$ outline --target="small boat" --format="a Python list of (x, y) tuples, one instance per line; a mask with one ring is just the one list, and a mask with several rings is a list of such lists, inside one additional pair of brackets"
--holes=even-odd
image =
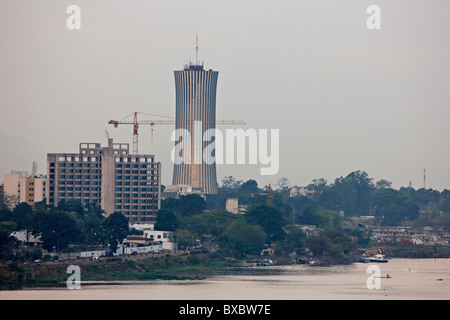
[(275, 263), (271, 260), (269, 259), (265, 259), (258, 264), (261, 266), (273, 266), (274, 264)]
[(302, 258), (301, 258), (297, 260), (297, 263), (300, 264), (308, 264), (309, 262), (309, 260)]
[(359, 262), (366, 263), (370, 262), (369, 261), (369, 257), (365, 252), (360, 258)]
[(379, 277), (375, 276), (373, 277), (375, 278), (383, 278), (388, 279), (393, 278), (388, 274), (385, 276), (377, 276)]
[(387, 260), (384, 255), (380, 254), (378, 254), (374, 256), (369, 258), (369, 262), (388, 263), (386, 262), (388, 262), (388, 258)]

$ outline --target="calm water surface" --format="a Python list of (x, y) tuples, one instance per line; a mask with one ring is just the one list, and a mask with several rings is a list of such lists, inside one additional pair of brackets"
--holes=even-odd
[(367, 280), (371, 274), (367, 273), (367, 267), (374, 264), (357, 263), (347, 266), (315, 267), (308, 265), (300, 265), (264, 267), (278, 272), (272, 275), (234, 275), (220, 276), (199, 281), (146, 281), (136, 282), (128, 281), (121, 284), (102, 284), (90, 285), (82, 284), (80, 290), (70, 290), (66, 288), (50, 289), (31, 289), (12, 291), (0, 291), (0, 300), (15, 299), (61, 300), (74, 299), (87, 299), (91, 300), (102, 299), (112, 300), (116, 299), (179, 300), (226, 300), (230, 299), (241, 300), (248, 300), (337, 299), (385, 299), (389, 300), (398, 299), (435, 299), (446, 300), (450, 299), (450, 259), (392, 259), (387, 263), (378, 264), (381, 270), (381, 277), (389, 274), (390, 278), (380, 278), (380, 289), (367, 289)]

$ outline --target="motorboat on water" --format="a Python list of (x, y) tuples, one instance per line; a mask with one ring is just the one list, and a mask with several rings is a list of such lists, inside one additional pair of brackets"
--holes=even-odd
[(385, 256), (381, 254), (378, 254), (374, 256), (368, 258), (369, 262), (370, 262), (387, 263), (388, 261), (388, 260)]
[(359, 261), (365, 263), (373, 262), (378, 263), (387, 263), (388, 261), (388, 259), (383, 255), (381, 250), (378, 250), (378, 253), (374, 255), (369, 255), (367, 251), (362, 254)]

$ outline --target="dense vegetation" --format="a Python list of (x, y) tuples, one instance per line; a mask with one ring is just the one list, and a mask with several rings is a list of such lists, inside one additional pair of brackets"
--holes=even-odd
[[(346, 217), (371, 215), (376, 217), (378, 225), (387, 226), (397, 226), (409, 221), (415, 226), (431, 226), (436, 228), (441, 227), (446, 231), (450, 231), (450, 190), (439, 191), (431, 189), (415, 189), (408, 187), (403, 187), (397, 190), (392, 188), (392, 183), (386, 180), (381, 180), (375, 183), (363, 170), (350, 173), (346, 176), (335, 179), (334, 183), (329, 184), (323, 179), (315, 179), (306, 187), (312, 194), (308, 197), (303, 196), (289, 197), (289, 184), (287, 179), (280, 179), (276, 188), (273, 192), (274, 207), (279, 208), (286, 217), (294, 220), (298, 224), (323, 224), (323, 219), (320, 215), (321, 210), (330, 210), (336, 212), (343, 212)], [(227, 177), (223, 182), (218, 195), (213, 205), (225, 207), (226, 198), (235, 197), (239, 199), (239, 203), (251, 205), (264, 203), (266, 196), (258, 196), (258, 194), (267, 193), (267, 186), (262, 190), (258, 188), (256, 181), (250, 180), (246, 182), (238, 181), (231, 177)]]
[(29, 235), (40, 235), (44, 249), (58, 253), (72, 246), (72, 250), (79, 249), (85, 249), (92, 245), (110, 246), (112, 250), (129, 234), (128, 220), (121, 213), (114, 213), (107, 218), (102, 215), (102, 210), (97, 206), (90, 206), (86, 211), (79, 200), (68, 200), (67, 202), (61, 201), (57, 207), (47, 206), (44, 201), (37, 203), (32, 207), (26, 203), (20, 203), (11, 211), (4, 207), (0, 209), (0, 260), (31, 260), (43, 258), (41, 250), (36, 248), (30, 251), (27, 247), (21, 248), (10, 235), (14, 230), (27, 230)]
[[(251, 254), (257, 254), (268, 245), (281, 254), (303, 253), (306, 247), (316, 256), (331, 256), (338, 257), (353, 250), (358, 246), (367, 246), (369, 238), (356, 227), (345, 224), (342, 213), (346, 216), (374, 215), (377, 225), (392, 225), (431, 226), (444, 232), (450, 232), (450, 190), (440, 192), (432, 189), (392, 188), (390, 181), (382, 180), (374, 183), (365, 172), (356, 171), (329, 184), (323, 179), (315, 179), (306, 187), (310, 192), (309, 196), (289, 197), (289, 185), (287, 179), (280, 179), (274, 190), (268, 186), (260, 188), (255, 180), (239, 181), (232, 177), (223, 178), (217, 195), (206, 196), (206, 200), (195, 194), (164, 200), (158, 213), (155, 229), (175, 232), (180, 247), (196, 247), (200, 242), (219, 246), (219, 253), (229, 256), (240, 257)], [(41, 235), (44, 249), (56, 252), (70, 248), (84, 249), (92, 245), (110, 246), (114, 250), (117, 245), (130, 231), (125, 217), (117, 213), (105, 218), (100, 208), (94, 205), (84, 209), (79, 200), (70, 200), (55, 207), (48, 206), (43, 202), (37, 203), (32, 207), (25, 203), (18, 204), (13, 210), (9, 210), (4, 202), (0, 201), (0, 260), (19, 260), (41, 258), (40, 250), (23, 251), (10, 236), (11, 231), (27, 229), (32, 234)], [(239, 198), (239, 204), (247, 207), (245, 215), (235, 214), (225, 211), (225, 201), (229, 197)], [(295, 225), (313, 225), (325, 231), (319, 236), (308, 237)], [(351, 241), (356, 238), (359, 242)]]
[[(338, 257), (353, 250), (358, 246), (363, 247), (369, 245), (369, 238), (359, 228), (345, 224), (342, 214), (346, 217), (371, 215), (375, 217), (375, 224), (383, 226), (395, 226), (407, 224), (414, 227), (431, 226), (444, 232), (450, 232), (450, 190), (440, 192), (435, 190), (406, 188), (394, 189), (389, 181), (383, 180), (374, 183), (364, 171), (356, 171), (329, 184), (323, 179), (315, 179), (307, 187), (311, 195), (290, 197), (288, 179), (280, 179), (274, 191), (270, 187), (260, 188), (255, 180), (239, 181), (232, 177), (224, 178), (217, 195), (207, 197), (205, 202), (199, 195), (191, 195), (164, 201), (155, 227), (177, 232), (179, 244), (183, 246), (194, 246), (195, 240), (208, 236), (216, 241), (223, 252), (238, 256), (257, 253), (266, 246), (271, 245), (280, 253), (302, 253), (306, 247), (317, 256), (325, 255)], [(240, 204), (248, 207), (245, 215), (234, 215), (224, 211), (226, 198), (238, 198)], [(308, 238), (292, 224), (312, 225), (325, 230), (322, 235)], [(350, 238), (357, 238), (358, 242), (353, 242)]]

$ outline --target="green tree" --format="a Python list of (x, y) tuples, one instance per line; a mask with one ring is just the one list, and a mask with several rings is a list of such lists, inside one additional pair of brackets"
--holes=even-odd
[(307, 225), (319, 225), (321, 222), (320, 218), (316, 213), (315, 209), (311, 206), (309, 205), (305, 205), (302, 209), (299, 218), (295, 220), (297, 223)]
[(400, 224), (404, 219), (413, 220), (417, 219), (419, 213), (419, 209), (418, 205), (409, 200), (407, 195), (404, 192), (388, 188), (378, 188), (373, 193), (373, 204), (375, 208), (375, 215), (380, 218), (383, 218), (382, 223), (384, 225), (390, 225), (395, 226)]
[(195, 246), (197, 244), (195, 235), (191, 232), (185, 229), (181, 229), (176, 232), (176, 235), (179, 248), (182, 249)]
[(441, 194), (440, 203), (440, 210), (444, 211), (442, 212), (450, 213), (450, 190), (445, 189)]
[(331, 255), (339, 256), (343, 254), (347, 254), (349, 253), (356, 248), (356, 245), (351, 241), (353, 240), (341, 231), (337, 230), (328, 230), (323, 234), (330, 239), (333, 245), (330, 251)]
[(320, 179), (313, 179), (311, 183), (306, 187), (309, 189), (311, 189), (316, 191), (316, 194), (322, 192), (327, 186), (327, 180), (323, 178), (318, 178)]
[(340, 198), (338, 208), (329, 208), (335, 210), (343, 210), (347, 216), (367, 215), (370, 213), (371, 197), (372, 191), (374, 187), (372, 182), (372, 178), (369, 178), (366, 172), (358, 170), (349, 174), (344, 179), (343, 177), (336, 179), (332, 188), (336, 191)]
[(224, 231), (220, 239), (220, 246), (221, 250), (228, 254), (232, 254), (240, 257), (246, 254), (258, 254), (264, 246), (266, 235), (259, 225), (251, 225), (240, 219), (239, 220), (233, 221)]
[(15, 207), (12, 212), (13, 214), (13, 221), (16, 222), (19, 229), (25, 229), (29, 227), (31, 223), (33, 215), (33, 209), (28, 203), (24, 202), (22, 202)]
[(332, 251), (333, 247), (333, 243), (332, 242), (328, 237), (324, 235), (319, 235), (321, 236), (310, 236), (310, 237), (306, 239), (305, 244), (306, 246), (314, 256), (319, 257)]
[(237, 180), (233, 177), (231, 176), (229, 176), (222, 179), (222, 183), (221, 188), (226, 189), (236, 190), (242, 185), (243, 181), (239, 180)]
[(180, 196), (177, 198), (170, 198), (163, 201), (161, 205), (162, 209), (168, 209), (177, 212), (181, 216), (191, 216), (195, 214), (200, 213), (206, 209), (206, 203), (203, 197), (197, 194), (188, 194), (190, 195)]
[(0, 209), (7, 209), (9, 210), (13, 205), (13, 203), (17, 202), (17, 196), (8, 195), (8, 194), (3, 191), (1, 192), (0, 193)]
[(42, 200), (34, 203), (33, 208), (35, 212), (41, 211), (45, 211), (49, 209), (50, 209), (50, 205), (47, 205), (46, 200), (45, 198)]
[(258, 194), (259, 192), (258, 184), (255, 180), (251, 179), (249, 180), (248, 180), (244, 183), (238, 188), (237, 196), (239, 200), (240, 203), (245, 204), (249, 203), (250, 200), (254, 194)]
[(79, 215), (83, 215), (85, 212), (82, 204), (80, 200), (78, 199), (72, 199), (64, 200), (64, 199), (59, 202), (57, 207), (60, 211), (71, 212), (75, 212)]
[(85, 245), (89, 245), (102, 243), (106, 243), (106, 236), (105, 231), (103, 227), (103, 221), (106, 219), (102, 215), (94, 211), (83, 216), (81, 223), (81, 230), (83, 235), (84, 243)]
[(273, 207), (269, 207), (265, 205), (261, 205), (259, 206), (255, 206), (250, 208), (245, 215), (245, 216), (249, 223), (254, 224), (260, 225), (268, 237), (267, 241), (270, 243), (273, 241), (277, 241), (283, 239), (286, 234), (283, 228), (287, 223), (287, 222), (281, 213), (279, 209)]
[(235, 215), (229, 212), (225, 211), (212, 211), (194, 215), (185, 221), (185, 227), (191, 231), (199, 235), (204, 235), (209, 234), (215, 237), (220, 236), (229, 224), (233, 221), (239, 219), (243, 219), (243, 217), (239, 215)]
[[(290, 213), (291, 211), (291, 217), (290, 215), (289, 220), (296, 224), (303, 224), (301, 216), (303, 211), (304, 210), (309, 209), (313, 212), (317, 210), (317, 202), (310, 198), (305, 196), (299, 195), (300, 196), (291, 197), (287, 198), (286, 204), (290, 206), (291, 208)], [(293, 213), (295, 216), (294, 218), (292, 215)]]
[(380, 179), (382, 180), (377, 181), (375, 185), (376, 188), (391, 188), (392, 186), (392, 182), (389, 181), (384, 179)]
[(0, 259), (6, 259), (11, 256), (12, 256), (12, 251), (14, 243), (14, 238), (9, 235), (17, 228), (17, 224), (15, 222), (11, 221), (2, 221), (4, 222), (0, 222)]
[(441, 215), (432, 219), (432, 226), (438, 231), (440, 227), (445, 232), (450, 232), (450, 215), (449, 213), (445, 213)]
[(281, 191), (286, 192), (289, 190), (289, 179), (284, 177), (279, 179), (278, 178), (277, 185), (278, 187)]
[(112, 251), (114, 252), (117, 250), (117, 246), (125, 239), (128, 234), (129, 229), (128, 222), (127, 218), (122, 214), (118, 212), (115, 212), (105, 219), (103, 223), (106, 235)]
[(403, 207), (396, 204), (390, 204), (390, 205), (383, 207), (379, 210), (381, 216), (383, 216), (383, 225), (390, 226), (397, 226), (402, 222), (406, 215), (406, 211)]
[(342, 230), (342, 225), (343, 219), (339, 213), (339, 212), (331, 210), (323, 209), (319, 209), (316, 213), (319, 222), (318, 225), (320, 228), (332, 230)]
[(279, 241), (275, 243), (276, 250), (282, 253), (287, 254), (294, 252), (301, 254), (304, 247), (304, 242), (306, 238), (305, 234), (302, 230), (297, 227), (292, 225), (288, 225), (285, 229), (287, 234), (285, 240)]
[(314, 256), (320, 257), (324, 255), (335, 257), (340, 257), (344, 254), (348, 253), (353, 250), (356, 246), (352, 242), (350, 238), (343, 233), (338, 231), (327, 231), (322, 234), (318, 236), (312, 236), (306, 239), (305, 244), (308, 249), (312, 252)]
[(7, 221), (12, 221), (14, 220), (13, 213), (7, 208), (1, 208), (0, 206), (0, 222)]
[(341, 203), (342, 202), (340, 193), (333, 186), (325, 188), (318, 196), (314, 196), (317, 198), (317, 202), (320, 207), (332, 210), (339, 210), (337, 211), (343, 210)]
[(177, 230), (180, 226), (180, 223), (178, 219), (173, 211), (168, 209), (160, 209), (157, 213), (157, 215), (156, 222), (154, 226), (155, 230), (168, 231), (173, 231)]
[(32, 225), (32, 232), (35, 236), (40, 234), (44, 249), (51, 250), (55, 247), (58, 253), (59, 253), (61, 249), (67, 248), (70, 244), (80, 240), (80, 228), (75, 219), (71, 214), (57, 210), (48, 210), (50, 211), (37, 212), (34, 217)]
[(104, 211), (98, 203), (89, 203), (86, 205), (87, 209), (86, 207), (87, 214), (91, 214), (92, 213), (101, 216), (105, 213)]

